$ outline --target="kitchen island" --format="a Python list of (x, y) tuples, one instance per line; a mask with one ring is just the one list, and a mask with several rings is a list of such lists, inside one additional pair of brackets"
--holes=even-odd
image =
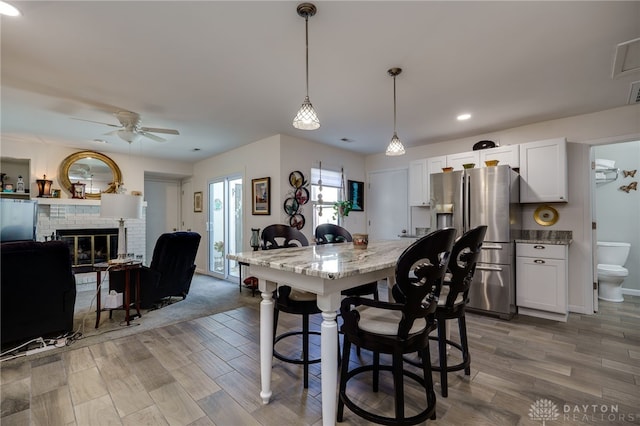
[(393, 284), (396, 263), (402, 252), (413, 242), (412, 238), (393, 241), (370, 242), (366, 249), (354, 249), (353, 243), (332, 244), (246, 252), (226, 255), (229, 259), (249, 264), (249, 275), (257, 277), (262, 299), (260, 306), (260, 338), (261, 398), (266, 405), (272, 396), (271, 385), (271, 375), (273, 351), (273, 332), (274, 308), (273, 293), (277, 285), (286, 285), (316, 294), (318, 306), (322, 312), (321, 339), (321, 370), (322, 414), (323, 425), (334, 425), (336, 420), (336, 398), (338, 366), (338, 330), (336, 318), (341, 298), (340, 291), (386, 278), (390, 288)]

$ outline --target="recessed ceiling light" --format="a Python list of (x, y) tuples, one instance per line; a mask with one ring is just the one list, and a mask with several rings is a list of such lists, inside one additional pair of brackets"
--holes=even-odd
[(0, 15), (10, 16), (14, 17), (16, 16), (20, 16), (21, 14), (19, 10), (13, 6), (3, 1), (0, 1)]
[(467, 113), (465, 113), (457, 116), (457, 120), (460, 121), (462, 121), (467, 120), (471, 118), (471, 114)]
[(103, 139), (94, 139), (93, 142), (100, 143), (105, 143), (103, 144), (109, 143), (105, 140)]

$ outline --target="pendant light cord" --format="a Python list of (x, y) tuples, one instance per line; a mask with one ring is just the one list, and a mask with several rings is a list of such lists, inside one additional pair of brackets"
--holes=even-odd
[(306, 95), (308, 99), (309, 91), (309, 59), (308, 38), (308, 15), (309, 14), (305, 15), (305, 24), (306, 46)]
[(394, 74), (393, 79), (393, 84), (394, 102), (394, 134), (396, 134), (396, 77)]

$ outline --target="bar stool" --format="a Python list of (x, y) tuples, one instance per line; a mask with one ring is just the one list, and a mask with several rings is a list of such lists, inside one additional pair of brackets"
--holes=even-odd
[[(321, 362), (320, 358), (309, 359), (309, 335), (320, 335), (320, 332), (309, 330), (309, 315), (321, 313), (317, 305), (317, 298), (315, 294), (294, 289), (289, 286), (279, 285), (274, 294), (274, 326), (273, 330), (274, 340), (273, 356), (281, 361), (303, 365), (304, 375), (304, 388), (308, 388), (308, 375), (309, 365)], [(267, 250), (291, 247), (308, 246), (308, 240), (300, 231), (287, 225), (276, 224), (265, 227), (261, 235), (263, 249)], [(288, 337), (301, 335), (303, 344), (300, 358), (287, 357), (276, 350), (276, 343)], [(276, 335), (279, 311), (302, 316), (302, 329), (291, 331)]]
[[(470, 375), (470, 357), (468, 345), (465, 314), (465, 309), (468, 302), (468, 295), (487, 228), (487, 226), (479, 226), (464, 234), (455, 242), (448, 266), (448, 276), (444, 282), (435, 314), (437, 325), (437, 336), (430, 336), (429, 339), (438, 341), (439, 365), (432, 365), (432, 370), (440, 372), (441, 392), (443, 397), (448, 397), (448, 383), (447, 376), (448, 372), (464, 370), (466, 376)], [(460, 339), (459, 343), (446, 338), (446, 322), (451, 319), (457, 319)], [(447, 344), (460, 351), (463, 360), (455, 365), (448, 365), (447, 358)]]
[[(411, 425), (420, 423), (430, 418), (435, 419), (436, 399), (431, 372), (429, 353), (429, 333), (436, 328), (434, 314), (437, 304), (437, 297), (444, 278), (456, 231), (451, 227), (434, 232), (416, 241), (403, 252), (397, 261), (395, 274), (396, 282), (392, 290), (395, 302), (378, 301), (361, 297), (347, 297), (342, 301), (340, 310), (344, 321), (342, 328), (344, 335), (343, 360), (341, 367), (337, 421), (343, 421), (345, 405), (358, 416), (375, 423), (389, 425)], [(379, 371), (391, 371), (393, 376), (395, 417), (383, 416), (366, 408), (361, 403), (367, 400), (359, 386), (357, 396), (353, 399), (347, 391), (351, 380), (370, 370), (373, 374), (373, 392), (379, 392)], [(425, 392), (426, 403), (420, 405), (420, 412), (405, 417), (404, 376), (416, 381)], [(373, 363), (349, 370), (349, 358), (351, 343), (374, 352)], [(422, 376), (403, 368), (403, 354), (420, 352)], [(380, 365), (380, 353), (392, 355), (392, 365)]]

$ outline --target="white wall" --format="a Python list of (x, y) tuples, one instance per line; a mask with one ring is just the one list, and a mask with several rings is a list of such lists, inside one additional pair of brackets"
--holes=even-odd
[[(283, 210), (283, 203), (292, 188), (288, 179), (290, 173), (297, 170), (301, 171), (308, 180), (310, 176), (310, 169), (317, 166), (320, 160), (324, 166), (338, 171), (342, 165), (345, 169), (345, 180), (350, 179), (364, 181), (364, 155), (285, 135), (276, 135), (195, 163), (192, 184), (193, 191), (203, 191), (204, 212), (194, 214), (195, 219), (191, 226), (194, 231), (201, 233), (203, 239), (196, 261), (198, 272), (207, 273), (208, 245), (206, 228), (209, 201), (207, 191), (209, 181), (217, 177), (238, 173), (243, 176), (244, 193), (243, 198), (243, 212), (244, 246), (242, 250), (250, 250), (249, 241), (252, 228), (263, 228), (273, 223), (288, 223), (288, 217)], [(251, 215), (251, 179), (271, 177), (271, 207), (270, 215)], [(366, 229), (364, 213), (351, 212), (345, 225), (353, 232), (362, 232)], [(304, 205), (306, 223), (302, 231), (309, 240), (313, 237), (311, 203)]]
[[(35, 141), (16, 140), (3, 135), (1, 150), (2, 157), (30, 159), (30, 185), (31, 193), (37, 194), (36, 179), (40, 179), (45, 173), (48, 179), (54, 180), (52, 188), (63, 188), (58, 178), (59, 168), (64, 159), (68, 156), (81, 150)], [(106, 152), (96, 149), (95, 151), (110, 157), (118, 166), (121, 170), (124, 183), (128, 191), (144, 191), (144, 172), (171, 174), (182, 177), (191, 176), (193, 168), (191, 163), (170, 160), (153, 159)], [(62, 189), (61, 198), (71, 198), (70, 191)]]
[[(631, 251), (625, 267), (629, 270), (629, 275), (623, 284), (623, 288), (636, 290), (640, 293), (640, 189), (627, 192), (620, 189), (621, 186), (640, 181), (640, 141), (597, 146), (594, 149), (595, 158), (601, 158), (615, 161), (615, 167), (621, 170), (617, 180), (610, 182), (597, 184), (595, 191), (596, 217), (598, 228), (597, 232), (598, 240), (603, 241), (616, 241), (627, 242), (631, 244)], [(624, 177), (622, 170), (637, 170), (635, 177)]]
[(539, 205), (531, 205), (524, 208), (523, 215), (523, 228), (528, 229), (569, 230), (573, 231), (573, 241), (569, 250), (569, 307), (572, 312), (592, 313), (592, 292), (593, 280), (591, 250), (592, 237), (590, 231), (592, 219), (590, 211), (591, 205), (589, 147), (605, 140), (614, 141), (624, 141), (637, 140), (640, 135), (640, 104), (636, 104), (590, 114), (565, 118), (463, 138), (407, 148), (407, 155), (399, 157), (386, 157), (383, 153), (367, 156), (366, 161), (367, 172), (392, 168), (407, 167), (410, 160), (468, 151), (472, 150), (473, 144), (481, 140), (493, 140), (502, 145), (508, 145), (561, 137), (567, 137), (568, 146), (569, 203), (554, 203), (561, 219), (554, 226), (542, 227), (533, 221), (532, 213)]

